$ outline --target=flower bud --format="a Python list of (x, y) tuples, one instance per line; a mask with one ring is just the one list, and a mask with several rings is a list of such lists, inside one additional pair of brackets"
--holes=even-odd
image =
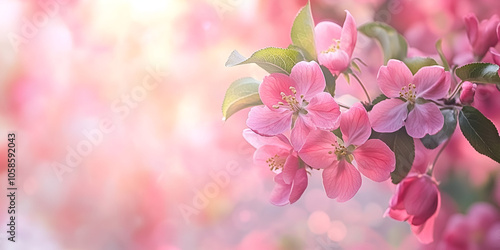
[(462, 104), (469, 105), (473, 102), (474, 98), (475, 90), (476, 92), (477, 85), (467, 81), (465, 82), (464, 82), (462, 86), (462, 90), (460, 96), (460, 100)]
[(468, 14), (464, 19), (468, 38), (473, 50), (474, 56), (478, 58), (480, 61), (483, 57), (489, 49), (489, 48), (494, 46), (498, 43), (497, 28), (500, 22), (499, 16), (494, 15), (489, 19), (479, 22), (477, 18), (474, 14)]

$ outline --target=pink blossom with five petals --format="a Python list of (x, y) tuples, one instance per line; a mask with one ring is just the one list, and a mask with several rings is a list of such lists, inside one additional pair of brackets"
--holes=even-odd
[[(386, 180), (390, 177), (390, 173), (395, 169), (395, 158), (394, 154), (386, 144), (380, 140), (376, 139), (369, 139), (371, 132), (371, 128), (366, 111), (362, 105), (358, 103), (341, 115), (340, 126), (344, 141), (338, 139), (331, 131), (316, 130), (311, 132), (307, 138), (299, 154), (302, 160), (313, 168), (319, 168), (323, 169), (323, 183), (327, 196), (340, 202), (346, 201), (352, 198), (357, 192), (362, 184), (360, 172), (367, 177), (374, 181), (381, 182)], [(355, 168), (354, 163), (357, 165), (358, 169)]]
[(395, 132), (405, 125), (408, 135), (414, 138), (421, 138), (428, 134), (435, 134), (440, 131), (444, 123), (444, 118), (436, 104), (429, 101), (434, 101), (443, 98), (447, 95), (450, 85), (450, 77), (448, 72), (445, 72), (443, 67), (439, 66), (430, 66), (422, 67), (414, 76), (408, 67), (402, 62), (398, 60), (390, 59), (386, 66), (382, 66), (379, 70), (377, 77), (377, 81), (383, 94), (390, 98), (382, 101), (374, 106), (369, 116), (373, 129), (378, 132), (387, 133)]

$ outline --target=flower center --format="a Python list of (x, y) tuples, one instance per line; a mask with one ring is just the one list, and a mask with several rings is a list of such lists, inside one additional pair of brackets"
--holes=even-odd
[(284, 163), (284, 160), (279, 158), (281, 157), (277, 155), (277, 154), (272, 157), (266, 160), (266, 162), (270, 168), (271, 171), (279, 170), (278, 169), (283, 167)]
[(337, 160), (339, 160), (339, 161), (343, 159), (347, 160), (348, 162), (352, 162), (353, 158), (352, 154), (351, 156), (351, 151), (354, 149), (350, 148), (354, 146), (347, 147), (347, 148), (343, 145), (339, 145), (331, 144), (334, 148), (334, 150), (332, 151), (328, 151), (328, 154), (334, 154), (337, 156)]
[(278, 109), (284, 107), (288, 108), (289, 109), (296, 114), (300, 112), (304, 112), (306, 111), (302, 108), (308, 104), (308, 102), (304, 100), (303, 101), (304, 95), (300, 95), (300, 99), (298, 101), (296, 96), (297, 92), (295, 88), (294, 87), (290, 87), (290, 89), (293, 94), (291, 95), (287, 95), (283, 92), (280, 93), (284, 102), (278, 102), (278, 104), (272, 106), (273, 108)]
[(406, 86), (402, 87), (400, 93), (399, 91), (400, 97), (412, 103), (415, 103), (416, 97), (416, 86), (413, 84), (411, 83)]
[(333, 43), (331, 44), (327, 50), (321, 51), (321, 53), (325, 54), (330, 52), (334, 52), (340, 49), (340, 40), (338, 39), (333, 39)]

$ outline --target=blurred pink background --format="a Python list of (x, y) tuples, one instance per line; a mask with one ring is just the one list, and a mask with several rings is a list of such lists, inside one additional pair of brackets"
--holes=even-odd
[[(379, 184), (364, 178), (360, 192), (350, 201), (342, 204), (329, 199), (324, 194), (319, 173), (314, 172), (304, 196), (295, 204), (279, 208), (267, 202), (273, 186), (273, 172), (252, 165), (253, 148), (241, 137), (248, 111), (242, 111), (223, 123), (221, 106), (225, 91), (232, 81), (247, 76), (262, 79), (267, 73), (253, 64), (226, 69), (224, 63), (234, 48), (246, 56), (266, 46), (287, 47), (290, 42), (289, 33), (294, 17), (306, 1), (220, 0), (45, 0), (35, 1), (1, 0), (0, 5), (0, 80), (1, 94), (0, 125), (5, 141), (0, 147), (7, 151), (7, 132), (17, 132), (17, 243), (9, 242), (3, 226), (0, 235), (0, 249), (155, 249), (162, 250), (187, 249), (421, 249), (407, 224), (382, 217), (394, 189), (390, 182)], [(452, 59), (457, 52), (452, 45), (464, 38), (463, 15), (474, 11), (480, 20), (500, 11), (500, 2), (493, 0), (473, 1), (355, 0), (324, 1), (311, 1), (315, 22), (327, 20), (343, 23), (345, 8), (351, 12), (359, 25), (376, 19), (389, 22), (406, 36), (415, 53), (435, 54), (434, 44), (440, 36), (445, 38), (445, 52)], [(438, 178), (445, 179), (451, 170), (472, 177), (466, 181), (476, 188), (486, 183), (492, 170), (498, 171), (498, 164), (474, 152), (457, 129), (449, 150), (439, 161)], [(377, 45), (361, 35), (354, 55), (375, 66), (363, 69), (363, 77), (373, 97), (380, 93), (373, 78), (383, 61)], [(500, 128), (500, 100), (492, 97), (491, 89), (485, 88), (477, 106)], [(358, 86), (339, 81), (337, 96), (347, 94), (363, 100), (363, 95)], [(1, 195), (0, 223), (8, 224), (6, 195)], [(444, 214), (460, 210), (452, 199), (445, 197)], [(0, 175), (2, 189), (6, 190), (7, 171), (3, 164)]]

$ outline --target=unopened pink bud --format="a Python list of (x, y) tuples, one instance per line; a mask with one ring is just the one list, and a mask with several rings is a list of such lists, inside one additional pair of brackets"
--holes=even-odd
[(474, 100), (475, 90), (476, 92), (477, 85), (470, 82), (464, 82), (462, 86), (462, 91), (460, 95), (460, 99), (461, 103), (467, 105), (471, 104)]

